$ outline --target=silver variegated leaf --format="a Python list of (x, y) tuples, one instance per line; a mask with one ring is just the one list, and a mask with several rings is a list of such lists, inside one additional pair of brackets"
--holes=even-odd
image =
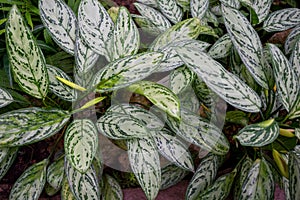
[(146, 137), (138, 139), (132, 139), (127, 141), (129, 161), (130, 161), (131, 168), (143, 190), (148, 200), (149, 199), (155, 199), (159, 191), (161, 184), (161, 172), (159, 159), (159, 155), (156, 149), (155, 144), (151, 137)]
[(274, 180), (273, 173), (269, 165), (265, 159), (264, 158), (262, 159), (257, 159), (251, 167), (241, 189), (241, 194), (239, 200), (249, 200), (260, 199), (273, 200), (274, 198), (275, 183)]
[(115, 113), (121, 113), (129, 115), (134, 118), (142, 122), (144, 126), (145, 126), (150, 130), (161, 130), (164, 126), (164, 122), (163, 122), (154, 114), (149, 111), (139, 107), (135, 106), (131, 104), (115, 104), (117, 105), (113, 105), (106, 110), (106, 113), (112, 112)]
[(175, 165), (171, 164), (169, 164), (161, 169), (161, 188), (159, 189), (163, 190), (168, 188), (176, 184), (182, 180), (189, 172)]
[(63, 127), (70, 117), (69, 113), (66, 111), (55, 109), (46, 109), (34, 107), (30, 107), (32, 108), (27, 108), (11, 111), (4, 114), (0, 115), (0, 146), (6, 146), (10, 147), (15, 146), (20, 146), (36, 142), (42, 140), (55, 134)]
[(10, 93), (6, 90), (2, 88), (0, 88), (0, 108), (4, 107), (9, 104), (13, 102), (14, 100)]
[(177, 4), (181, 7), (182, 7), (184, 12), (189, 10), (190, 8), (190, 0), (176, 0)]
[(264, 31), (265, 30), (269, 32), (279, 31), (283, 31), (291, 28), (299, 24), (300, 22), (300, 9), (296, 8), (285, 8), (287, 9), (282, 9), (272, 12), (265, 20), (263, 24)]
[(183, 12), (179, 5), (177, 4), (176, 0), (157, 0), (158, 7), (161, 12), (172, 22), (175, 24), (181, 21), (183, 16)]
[(223, 175), (216, 180), (211, 186), (197, 197), (198, 200), (216, 199), (221, 200), (225, 200), (228, 196), (231, 190), (232, 185), (234, 181), (235, 175), (236, 177), (237, 172), (238, 171), (234, 170), (233, 171), (224, 175)]
[[(91, 199), (99, 200), (100, 198), (100, 189), (96, 174), (94, 169), (91, 166), (85, 173), (81, 173), (77, 170), (69, 163), (68, 159), (65, 159), (65, 172), (67, 176), (68, 184), (73, 194), (76, 199)], [(63, 189), (65, 189), (66, 186), (63, 186)], [(64, 195), (66, 196), (70, 196), (69, 193), (68, 195)]]
[(33, 35), (27, 26), (22, 16), (17, 7), (14, 5), (11, 10), (6, 23), (6, 45), (10, 63), (11, 68), (14, 74), (14, 78), (22, 90), (36, 98), (41, 99), (45, 98), (47, 94), (49, 82), (48, 77), (45, 60), (42, 52), (36, 42)]
[(117, 181), (112, 177), (106, 174), (104, 176), (104, 187), (102, 197), (103, 195), (103, 200), (119, 200), (123, 199), (123, 193), (121, 187)]
[(109, 52), (110, 60), (111, 61), (128, 56), (136, 54), (139, 48), (140, 42), (140, 38), (138, 30), (130, 15), (129, 11), (124, 7), (120, 7), (119, 12), (118, 10), (118, 15), (114, 30), (108, 45), (107, 51)]
[[(194, 89), (192, 87), (188, 87), (185, 91), (179, 94), (178, 97), (180, 101), (181, 108), (188, 110), (189, 110), (194, 113), (198, 113), (199, 111), (200, 106), (200, 102), (196, 94)], [(187, 98), (188, 97), (190, 98)]]
[(285, 41), (284, 45), (285, 53), (287, 54), (291, 53), (291, 51), (295, 48), (296, 44), (300, 39), (300, 25), (299, 25), (294, 28), (293, 29), (288, 36)]
[(195, 17), (199, 19), (202, 19), (204, 16), (209, 7), (209, 0), (191, 0), (190, 3), (190, 10), (192, 17)]
[(56, 160), (47, 167), (47, 174), (46, 172), (47, 181), (55, 190), (59, 190), (61, 188), (64, 176), (64, 156), (62, 156)]
[(292, 199), (290, 195), (289, 188), (289, 179), (287, 179), (287, 178), (283, 176), (282, 179), (282, 181), (284, 192), (286, 199)]
[(156, 36), (160, 34), (165, 31), (160, 30), (161, 27), (157, 26), (156, 26), (147, 18), (143, 16), (133, 14), (130, 16), (132, 16), (134, 20), (144, 33), (149, 34), (151, 36)]
[(170, 130), (166, 129), (161, 129), (163, 130), (152, 132), (153, 138), (156, 144), (156, 146), (161, 155), (163, 156), (174, 164), (183, 169), (190, 171), (194, 171), (193, 161), (187, 145), (186, 145), (178, 139), (173, 134)]
[(92, 50), (101, 55), (107, 56), (106, 43), (110, 38), (112, 34), (114, 27), (114, 23), (105, 9), (98, 0), (81, 0), (78, 10), (78, 16), (79, 30), (82, 37), (86, 43)]
[(188, 186), (186, 191), (185, 198), (191, 200), (196, 200), (199, 195), (200, 194), (204, 192), (213, 182), (217, 174), (217, 171), (220, 165), (220, 160), (222, 159), (218, 156), (213, 154), (209, 154), (204, 158), (203, 158), (199, 165)]
[(24, 171), (14, 184), (10, 192), (9, 199), (19, 199), (34, 200), (38, 200), (41, 193), (42, 193), (44, 186), (46, 182), (46, 167), (48, 163), (48, 159), (46, 159), (42, 161), (34, 164)]
[(261, 101), (259, 97), (253, 89), (252, 89), (237, 77), (226, 70), (221, 64), (214, 60), (207, 54), (203, 52), (200, 52), (195, 49), (191, 48), (177, 48), (176, 50), (178, 54), (188, 67), (198, 75), (206, 84), (209, 88), (230, 104), (235, 107), (248, 112), (258, 112), (261, 105)]
[(208, 53), (212, 58), (217, 59), (221, 58), (226, 57), (230, 54), (232, 46), (233, 46), (231, 39), (229, 34), (225, 34), (215, 42), (211, 48), (209, 49)]
[(170, 77), (170, 81), (169, 86), (170, 84), (170, 89), (176, 94), (182, 93), (182, 92), (186, 90), (187, 87), (189, 87), (194, 79), (195, 74), (186, 67), (185, 66), (183, 67), (178, 68), (171, 72)]
[(147, 81), (141, 81), (136, 83), (129, 86), (129, 90), (135, 93), (143, 95), (150, 101), (159, 108), (164, 111), (171, 116), (180, 119), (180, 103), (178, 98), (171, 90), (164, 86), (153, 82)]
[(87, 119), (76, 119), (70, 124), (69, 124), (64, 137), (64, 147), (66, 154), (66, 156), (72, 166), (77, 170), (82, 173), (84, 173), (90, 168), (98, 146), (98, 135), (97, 130), (94, 124), (91, 120)]
[(76, 199), (71, 190), (67, 179), (68, 178), (64, 177), (61, 190), (61, 200), (76, 200)]
[(0, 181), (7, 172), (13, 163), (16, 157), (18, 150), (18, 148), (16, 147), (9, 148), (7, 147), (1, 147), (0, 150)]
[(76, 66), (75, 64), (76, 73), (85, 73), (89, 72), (92, 67), (94, 66), (97, 61), (99, 57), (99, 55), (90, 48), (87, 45), (81, 37), (79, 33), (76, 38), (75, 51), (75, 60)]
[(154, 40), (150, 47), (150, 51), (158, 51), (163, 49), (168, 45), (172, 43), (184, 40), (192, 39), (196, 39), (199, 35), (200, 34), (201, 24), (199, 19), (195, 18), (191, 18), (180, 22), (176, 24), (168, 29)]
[(144, 17), (155, 27), (162, 33), (163, 32), (167, 29), (171, 27), (171, 24), (167, 18), (158, 11), (155, 9), (146, 5), (139, 3), (134, 3), (134, 4), (137, 9), (141, 14)]
[(238, 0), (220, 0), (220, 2), (224, 5), (231, 7), (235, 9), (239, 9), (241, 6), (240, 1)]
[(115, 90), (121, 88), (125, 87), (137, 81), (144, 79), (155, 71), (164, 55), (163, 53), (153, 52), (147, 52), (131, 56), (129, 56), (115, 61), (110, 63), (96, 74), (93, 81), (93, 85), (98, 85), (96, 90), (100, 92)]
[(268, 89), (268, 78), (266, 74), (267, 66), (265, 66), (263, 54), (263, 48), (259, 37), (257, 33), (245, 16), (239, 11), (230, 7), (222, 6), (223, 16), (226, 27), (231, 39), (243, 62), (252, 75), (258, 83), (258, 84), (267, 89)]
[(75, 47), (75, 43), (77, 24), (77, 19), (74, 13), (70, 7), (68, 7), (66, 3), (62, 0), (40, 0), (39, 3), (39, 9), (41, 18), (43, 23), (56, 43), (64, 50), (69, 53), (73, 55)]
[(249, 5), (255, 12), (258, 18), (258, 23), (259, 23), (263, 22), (268, 15), (270, 10), (270, 8), (273, 2), (273, 0), (253, 0)]
[(113, 139), (127, 139), (144, 137), (148, 135), (148, 131), (142, 122), (135, 118), (127, 114), (109, 112), (99, 118), (96, 125), (100, 133), (101, 133), (107, 137)]
[(280, 95), (282, 103), (287, 110), (287, 111), (291, 111), (291, 110), (295, 104), (296, 104), (300, 94), (300, 87), (299, 82), (297, 78), (297, 76), (290, 64), (288, 60), (278, 47), (273, 44), (268, 44), (268, 46), (272, 60), (272, 64), (273, 66), (275, 79), (278, 93)]
[(158, 8), (157, 1), (155, 0), (137, 0), (135, 1), (146, 5), (152, 7), (156, 8), (157, 6)]
[(49, 65), (47, 65), (47, 70), (49, 78), (49, 88), (54, 94), (63, 99), (67, 101), (75, 101), (77, 98), (77, 91), (76, 93), (75, 89), (71, 88), (57, 79), (56, 77), (59, 76), (57, 77), (63, 78), (71, 82), (72, 82), (71, 78), (63, 71), (60, 69), (56, 67)]
[(289, 159), (288, 163), (289, 171), (289, 191), (291, 199), (299, 200), (300, 194), (299, 188), (300, 186), (300, 152), (295, 151), (291, 151), (290, 153), (289, 151)]
[(182, 138), (187, 141), (192, 143), (206, 150), (214, 153), (219, 155), (223, 155), (227, 153), (229, 149), (229, 144), (226, 138), (223, 134), (220, 129), (216, 127), (216, 126), (205, 119), (195, 114), (190, 111), (185, 110), (181, 110), (181, 121), (175, 120), (169, 117), (168, 116), (167, 122), (171, 129)]
[(293, 68), (294, 71), (299, 81), (298, 81), (300, 85), (300, 38), (296, 43), (293, 50), (289, 60), (292, 68)]
[(241, 144), (241, 145), (245, 146), (260, 147), (267, 145), (273, 142), (278, 137), (279, 133), (279, 126), (277, 122), (273, 119), (269, 119), (271, 120), (264, 121), (256, 124), (252, 124), (245, 127), (239, 131), (238, 135), (235, 136), (236, 140), (237, 138)]

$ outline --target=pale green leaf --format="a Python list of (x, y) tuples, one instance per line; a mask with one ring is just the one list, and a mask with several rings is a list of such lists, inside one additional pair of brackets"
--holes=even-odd
[(10, 147), (15, 146), (20, 146), (36, 142), (42, 140), (51, 136), (57, 133), (65, 124), (69, 120), (70, 116), (68, 112), (62, 110), (54, 109), (46, 109), (35, 107), (30, 107), (32, 108), (27, 108), (11, 111), (7, 113), (0, 115), (0, 146), (6, 146)]
[(172, 22), (175, 24), (181, 21), (183, 17), (183, 12), (179, 5), (177, 4), (176, 0), (157, 0), (158, 7), (161, 12)]
[(159, 155), (157, 151), (153, 140), (149, 137), (145, 137), (140, 139), (132, 139), (127, 141), (129, 161), (130, 161), (131, 168), (135, 175), (145, 194), (148, 200), (155, 199), (159, 191), (161, 184), (161, 172), (159, 159)]
[(209, 0), (191, 0), (190, 3), (190, 9), (192, 17), (195, 17), (199, 19), (202, 19), (207, 11), (209, 7)]
[(217, 59), (226, 57), (230, 54), (232, 46), (233, 45), (229, 34), (225, 34), (217, 40), (209, 50), (208, 53), (212, 58)]
[(289, 170), (289, 190), (291, 199), (299, 200), (300, 194), (299, 188), (300, 186), (300, 152), (295, 151), (291, 151), (290, 153), (289, 151), (289, 164), (288, 162)]
[(169, 164), (161, 169), (161, 188), (159, 189), (163, 190), (168, 188), (176, 184), (182, 180), (183, 180), (185, 176), (190, 172), (188, 171), (187, 171), (173, 164)]
[(17, 180), (14, 184), (10, 192), (9, 199), (12, 200), (18, 199), (31, 200), (38, 200), (46, 182), (46, 167), (48, 163), (48, 159), (46, 159), (42, 161), (34, 164), (25, 170)]
[(9, 92), (2, 88), (0, 88), (0, 108), (4, 107), (9, 104), (13, 102), (14, 100), (13, 98)]
[(45, 98), (47, 94), (49, 82), (48, 77), (45, 60), (43, 55), (35, 40), (33, 35), (27, 26), (21, 14), (16, 6), (14, 5), (11, 10), (6, 24), (6, 46), (9, 57), (10, 65), (13, 72), (15, 80), (19, 85), (22, 90), (36, 98), (41, 99)]
[(291, 28), (299, 24), (300, 22), (300, 9), (296, 8), (284, 8), (286, 9), (282, 9), (275, 11), (268, 15), (263, 24), (264, 31), (265, 30), (269, 32), (279, 31), (283, 31)]
[(182, 92), (186, 90), (187, 87), (189, 87), (194, 79), (195, 74), (186, 67), (180, 67), (171, 72), (170, 77), (170, 89), (176, 94), (182, 93)]
[(63, 180), (61, 192), (61, 200), (76, 200), (76, 199), (72, 192), (68, 183), (68, 181), (66, 177)]
[(40, 14), (42, 21), (54, 40), (62, 49), (69, 53), (73, 55), (75, 47), (75, 41), (77, 25), (77, 20), (75, 15), (71, 8), (67, 6), (63, 0), (39, 0), (39, 8)]
[(206, 84), (209, 88), (230, 104), (235, 107), (248, 112), (258, 112), (261, 105), (261, 101), (258, 95), (251, 88), (238, 78), (234, 75), (229, 72), (219, 63), (211, 58), (208, 54), (204, 53), (192, 48), (177, 48), (176, 50), (178, 54), (188, 67), (198, 75)]
[(64, 139), (64, 147), (66, 154), (66, 156), (72, 166), (81, 173), (85, 173), (90, 167), (96, 152), (98, 145), (98, 135), (97, 130), (94, 124), (91, 120), (87, 119), (75, 119), (68, 127), (65, 134)]
[(61, 188), (63, 180), (64, 174), (64, 156), (61, 156), (61, 157), (57, 159), (47, 167), (47, 171), (46, 178), (47, 176), (47, 181), (55, 190), (59, 190)]
[(123, 198), (123, 193), (121, 187), (117, 181), (112, 177), (105, 173), (104, 178), (103, 200), (122, 200)]
[(16, 147), (9, 148), (7, 147), (1, 147), (0, 150), (0, 181), (7, 172), (13, 163), (16, 157), (18, 150), (18, 148)]

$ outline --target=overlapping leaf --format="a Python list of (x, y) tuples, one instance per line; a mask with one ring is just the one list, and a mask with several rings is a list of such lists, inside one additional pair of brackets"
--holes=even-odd
[(177, 69), (171, 72), (170, 79), (170, 89), (176, 94), (178, 94), (184, 91), (187, 87), (191, 85), (191, 84), (194, 79), (195, 74), (186, 67), (180, 67), (182, 68), (177, 68)]
[(208, 55), (206, 53), (197, 51), (196, 49), (190, 48), (177, 48), (176, 50), (178, 54), (188, 67), (198, 75), (206, 84), (209, 88), (230, 104), (235, 107), (248, 112), (258, 112), (261, 105), (261, 101), (257, 94), (251, 88), (238, 78), (234, 75), (227, 71), (221, 64), (214, 60)]
[(257, 33), (251, 25), (245, 16), (239, 11), (226, 6), (222, 6), (223, 15), (225, 24), (228, 32), (234, 45), (238, 52), (243, 62), (258, 83), (258, 84), (267, 89), (268, 89), (268, 78), (266, 74), (267, 66), (265, 66), (263, 55), (263, 48), (259, 37)]
[(159, 191), (161, 183), (161, 172), (159, 159), (159, 155), (157, 151), (153, 140), (149, 137), (143, 137), (145, 138), (128, 140), (127, 142), (129, 159), (132, 171), (133, 171), (145, 194), (148, 199), (155, 199)]
[(255, 124), (252, 124), (245, 127), (243, 129), (239, 131), (238, 135), (235, 136), (243, 146), (261, 147), (271, 143), (278, 137), (279, 133), (279, 126), (277, 122), (273, 119)]
[(133, 84), (129, 86), (129, 90), (135, 93), (143, 95), (149, 99), (152, 103), (170, 115), (171, 116), (180, 119), (180, 103), (178, 98), (171, 90), (164, 86), (153, 82), (147, 81), (140, 81), (140, 82)]
[(169, 164), (161, 169), (161, 188), (159, 189), (163, 190), (169, 188), (169, 187), (174, 185), (181, 181), (189, 172), (173, 164)]
[(75, 89), (71, 88), (60, 81), (55, 77), (58, 77), (63, 78), (71, 82), (72, 82), (71, 78), (63, 71), (60, 69), (56, 67), (49, 65), (47, 65), (47, 70), (49, 78), (49, 89), (55, 94), (59, 97), (67, 101), (75, 101), (77, 98), (77, 91), (76, 93)]
[(123, 199), (123, 195), (121, 187), (117, 181), (112, 177), (106, 174), (104, 176), (104, 183), (103, 196), (103, 200), (119, 200)]
[(298, 189), (300, 185), (300, 151), (291, 151), (289, 154), (289, 161), (288, 165), (289, 169), (289, 191), (291, 199), (299, 199), (300, 193), (299, 189)]
[(67, 6), (65, 2), (61, 0), (40, 0), (39, 3), (39, 8), (40, 14), (42, 21), (56, 43), (63, 49), (67, 52), (73, 55), (75, 47), (75, 41), (77, 25), (77, 20), (75, 15), (71, 8)]
[(98, 145), (98, 137), (97, 130), (94, 124), (91, 120), (87, 119), (75, 119), (68, 127), (65, 134), (64, 143), (64, 148), (66, 153), (66, 157), (67, 157), (71, 165), (77, 170), (83, 173), (85, 173), (90, 167), (96, 152)]
[(137, 2), (139, 2), (148, 6), (156, 8), (157, 7), (158, 7), (156, 0), (137, 0)]
[(279, 31), (283, 31), (293, 27), (299, 24), (300, 22), (300, 9), (296, 8), (285, 8), (287, 9), (283, 9), (272, 12), (265, 20), (263, 24), (264, 31), (265, 30), (269, 32)]
[(34, 38), (34, 37), (29, 29), (26, 25), (26, 23), (23, 18), (17, 7), (14, 5), (11, 10), (8, 19), (6, 23), (6, 45), (9, 57), (10, 64), (12, 70), (14, 74), (14, 78), (19, 85), (22, 90), (36, 98), (41, 99), (45, 98), (47, 94), (48, 90), (49, 81), (44, 57)]
[(128, 56), (136, 54), (139, 48), (140, 41), (139, 32), (128, 11), (125, 7), (120, 7), (119, 12), (118, 10), (118, 15), (114, 30), (112, 35), (107, 49), (109, 53), (110, 58), (110, 62), (111, 61)]
[(24, 171), (14, 184), (10, 192), (9, 199), (23, 199), (34, 200), (38, 200), (46, 182), (46, 168), (48, 161), (47, 159), (46, 159), (42, 161), (34, 164)]
[(76, 200), (76, 199), (73, 194), (68, 183), (68, 181), (66, 177), (63, 180), (61, 192), (61, 199), (64, 200)]
[(233, 8), (238, 9), (241, 7), (240, 1), (238, 0), (220, 0), (221, 3), (225, 5)]
[(295, 27), (290, 33), (286, 39), (284, 45), (285, 53), (287, 54), (291, 53), (291, 51), (295, 48), (296, 44), (300, 39), (300, 25), (299, 25)]
[(251, 7), (255, 12), (258, 18), (258, 23), (259, 23), (263, 22), (268, 15), (273, 1), (271, 0), (253, 0), (250, 4)]
[(172, 22), (175, 24), (181, 21), (183, 16), (183, 12), (179, 5), (177, 4), (176, 0), (157, 0), (158, 7), (163, 14)]
[(190, 9), (192, 17), (197, 17), (195, 18), (201, 19), (203, 18), (205, 14), (208, 9), (209, 5), (209, 0), (191, 0), (190, 3)]
[(64, 176), (64, 158), (65, 157), (61, 156), (62, 157), (56, 160), (47, 167), (47, 171), (46, 176), (47, 181), (55, 190), (59, 190), (61, 188)]
[(13, 163), (16, 157), (18, 150), (18, 148), (16, 147), (9, 148), (5, 147), (1, 147), (0, 150), (0, 181), (7, 172)]
[(229, 34), (225, 34), (215, 42), (211, 48), (209, 49), (208, 53), (212, 58), (216, 59), (225, 57), (229, 55), (231, 51), (232, 46), (232, 42)]
[(296, 43), (289, 60), (292, 68), (293, 68), (294, 71), (297, 77), (298, 77), (299, 83), (300, 85), (300, 41), (299, 39)]
[(109, 64), (97, 73), (93, 81), (93, 85), (98, 84), (97, 91), (103, 92), (104, 91), (109, 91), (125, 87), (137, 81), (141, 80), (145, 78), (154, 72), (159, 65), (160, 62), (163, 57), (163, 53), (153, 52), (146, 52), (148, 53), (143, 53), (132, 56), (125, 57), (125, 58), (114, 61)]
[(271, 55), (274, 72), (275, 79), (278, 93), (285, 108), (289, 111), (291, 110), (297, 101), (299, 97), (300, 87), (299, 82), (296, 75), (289, 62), (282, 52), (281, 53), (280, 49), (273, 44), (268, 44), (268, 47)]
[(0, 108), (4, 107), (9, 104), (13, 102), (14, 100), (13, 98), (9, 92), (2, 88), (0, 88)]
[(85, 42), (92, 50), (101, 55), (107, 56), (106, 43), (111, 36), (114, 28), (114, 24), (112, 20), (107, 12), (100, 2), (96, 0), (82, 0), (79, 6), (78, 13), (78, 20), (80, 33)]
[(19, 146), (39, 141), (51, 136), (60, 130), (65, 124), (69, 120), (70, 116), (68, 112), (56, 109), (48, 109), (50, 110), (34, 107), (30, 107), (32, 108), (27, 108), (16, 110), (0, 115), (0, 146)]

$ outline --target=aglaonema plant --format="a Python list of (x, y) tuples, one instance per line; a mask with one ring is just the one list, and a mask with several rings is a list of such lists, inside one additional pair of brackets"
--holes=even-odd
[[(44, 103), (42, 107), (30, 107), (9, 111), (0, 116), (0, 126), (1, 178), (5, 174), (13, 162), (19, 147), (40, 141), (59, 133), (64, 141), (64, 149), (57, 154), (54, 149), (48, 158), (29, 167), (18, 179), (11, 190), (10, 199), (38, 199), (44, 188), (48, 195), (53, 195), (60, 191), (61, 199), (123, 199), (121, 187), (114, 178), (103, 172), (104, 164), (100, 138), (105, 137), (119, 143), (127, 152), (131, 169), (148, 199), (155, 199), (160, 189), (164, 189), (182, 180), (188, 172), (195, 172), (186, 191), (186, 199), (225, 199), (232, 190), (235, 199), (273, 199), (276, 180), (284, 184), (286, 195), (293, 199), (298, 199), (299, 173), (299, 121), (300, 104), (299, 85), (299, 9), (285, 9), (269, 13), (272, 1), (222, 1), (210, 5), (208, 0), (174, 1), (139, 1), (136, 5), (143, 15), (134, 15), (134, 19), (143, 30), (150, 31), (155, 37), (147, 49), (141, 49), (139, 31), (127, 9), (123, 7), (107, 10), (96, 0), (81, 0), (77, 14), (62, 0), (39, 0), (39, 7), (41, 18), (46, 29), (56, 43), (76, 60), (72, 78), (58, 66), (47, 65), (44, 56), (16, 6), (11, 9), (6, 26), (6, 45), (14, 80), (23, 92)], [(232, 138), (241, 150), (242, 158), (230, 173), (217, 177), (217, 173), (230, 147), (228, 140), (222, 132), (218, 105), (226, 106), (227, 102), (231, 111), (227, 112), (226, 120), (244, 126)], [(285, 54), (274, 44), (263, 44), (256, 30), (259, 25), (265, 31), (280, 31), (293, 28), (285, 44)], [(124, 91), (144, 96), (153, 106), (130, 104), (113, 97)], [(195, 171), (191, 153), (188, 148), (189, 144), (197, 146), (207, 153)], [(4, 107), (15, 101), (8, 89), (0, 88), (0, 106)], [(67, 110), (54, 103), (48, 106), (50, 92), (66, 102), (72, 102), (72, 106)], [(94, 108), (104, 100), (110, 99), (111, 103), (99, 117)], [(206, 34), (218, 39), (212, 46), (206, 41), (198, 39), (200, 34)], [(171, 72), (165, 78), (168, 83), (154, 81), (156, 73)], [(240, 11), (245, 8), (249, 9), (251, 22)], [(164, 166), (160, 161), (162, 157), (171, 163)], [(218, 25), (222, 25), (225, 30), (218, 31)], [(185, 12), (193, 18), (184, 18)], [(205, 110), (205, 114), (198, 112), (200, 108)], [(285, 58), (287, 54), (291, 54), (290, 59)], [(283, 15), (289, 20), (281, 20)], [(211, 21), (214, 25), (208, 26)]]

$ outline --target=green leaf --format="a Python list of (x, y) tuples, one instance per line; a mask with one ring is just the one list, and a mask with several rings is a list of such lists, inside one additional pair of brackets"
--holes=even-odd
[(107, 46), (107, 42), (111, 36), (114, 28), (114, 23), (105, 9), (98, 0), (82, 0), (79, 6), (78, 13), (78, 17), (79, 29), (81, 36), (85, 42), (92, 50), (101, 55), (108, 56), (106, 48)]
[(300, 195), (299, 186), (300, 188), (300, 151), (293, 151), (289, 152), (289, 164), (288, 162), (289, 170), (289, 190), (291, 199), (299, 199)]
[(265, 71), (268, 70), (264, 62), (263, 52), (263, 48), (259, 37), (256, 31), (251, 25), (245, 16), (239, 11), (226, 6), (222, 6), (223, 15), (226, 27), (229, 34), (233, 43), (239, 54), (243, 62), (252, 75), (258, 83), (258, 84), (267, 89), (268, 89), (268, 78)]
[(58, 190), (61, 188), (64, 176), (64, 156), (61, 156), (61, 157), (57, 159), (52, 163), (48, 166), (47, 171), (46, 178), (47, 176), (47, 182), (55, 189), (53, 190)]
[(253, 0), (250, 4), (250, 6), (255, 12), (258, 18), (258, 23), (260, 23), (264, 21), (268, 15), (270, 10), (270, 8), (273, 2), (272, 0)]
[(192, 143), (206, 150), (214, 153), (219, 155), (223, 155), (227, 153), (229, 149), (229, 144), (226, 138), (223, 134), (220, 129), (216, 127), (216, 126), (205, 119), (189, 111), (185, 110), (181, 110), (181, 121), (175, 120), (169, 117), (167, 118), (167, 122), (171, 129), (182, 138), (187, 141)]
[(153, 138), (156, 143), (156, 146), (161, 155), (163, 156), (177, 166), (189, 171), (194, 171), (193, 161), (187, 145), (186, 145), (174, 136), (172, 132), (167, 129), (163, 129), (159, 131), (152, 131)]
[(188, 186), (186, 191), (185, 198), (190, 200), (194, 200), (198, 199), (197, 197), (205, 191), (213, 182), (217, 174), (217, 171), (220, 165), (220, 157), (213, 154), (209, 154), (204, 158), (202, 159), (199, 165)]
[(230, 123), (241, 124), (239, 125), (247, 126), (249, 119), (250, 118), (248, 118), (246, 113), (241, 111), (229, 111), (227, 112), (226, 113), (226, 118), (225, 120)]
[(285, 41), (284, 45), (285, 53), (288, 54), (292, 52), (290, 51), (293, 51), (297, 43), (300, 39), (300, 25), (299, 25), (294, 28), (293, 29), (289, 34)]
[(201, 200), (212, 199), (225, 200), (229, 194), (237, 172), (236, 171), (236, 170), (231, 171), (233, 172), (224, 175), (220, 177), (206, 190), (198, 196), (198, 199)]
[(181, 21), (183, 17), (183, 12), (181, 8), (177, 4), (176, 0), (157, 0), (158, 7), (161, 12), (172, 22), (175, 24)]
[[(96, 200), (100, 199), (100, 189), (96, 174), (94, 169), (91, 166), (85, 173), (81, 173), (74, 168), (68, 160), (69, 159), (65, 159), (65, 171), (67, 176), (68, 182), (69, 187), (73, 194), (76, 199), (96, 199)], [(64, 188), (68, 186), (63, 186), (63, 191), (67, 193), (63, 195), (66, 197), (71, 198), (67, 188)]]
[(65, 84), (60, 81), (56, 78), (57, 76), (65, 79), (71, 82), (72, 82), (71, 78), (63, 71), (60, 69), (56, 67), (49, 65), (47, 65), (47, 70), (49, 78), (49, 89), (56, 95), (62, 99), (66, 100), (67, 101), (75, 101), (77, 98), (77, 92), (73, 88), (69, 87)]
[(209, 0), (191, 0), (190, 3), (190, 9), (192, 17), (195, 17), (199, 19), (202, 19), (204, 16), (209, 7)]
[(251, 200), (258, 199), (273, 200), (274, 196), (275, 184), (272, 170), (271, 170), (269, 165), (265, 159), (257, 159), (251, 167), (245, 180), (242, 187), (241, 192), (240, 200)]
[(36, 142), (42, 140), (51, 136), (57, 133), (65, 124), (69, 120), (70, 116), (68, 112), (62, 110), (54, 109), (48, 109), (50, 110), (34, 107), (30, 107), (32, 108), (27, 108), (16, 110), (9, 112), (0, 115), (0, 146), (8, 146), (6, 147), (20, 146)]
[(271, 55), (274, 72), (275, 79), (278, 93), (280, 95), (282, 103), (287, 110), (287, 111), (291, 111), (294, 106), (296, 106), (300, 93), (299, 94), (300, 88), (300, 87), (298, 79), (288, 60), (280, 50), (278, 47), (273, 44), (268, 44), (268, 47)]
[(135, 175), (145, 194), (148, 200), (155, 199), (159, 191), (161, 183), (161, 172), (159, 159), (159, 155), (157, 151), (153, 140), (149, 137), (146, 137), (138, 139), (132, 139), (127, 141), (129, 161), (130, 161), (131, 168)]
[(56, 43), (64, 50), (69, 53), (73, 55), (74, 53), (77, 24), (77, 20), (75, 15), (71, 8), (67, 6), (65, 2), (61, 0), (39, 0), (39, 9), (41, 18), (43, 23), (49, 32)]
[(184, 48), (182, 47), (175, 50), (179, 53), (178, 54), (188, 67), (193, 71), (205, 82), (208, 87), (222, 98), (231, 105), (244, 111), (251, 112), (258, 112), (261, 105), (261, 101), (258, 95), (251, 88), (238, 78), (234, 75), (227, 71), (221, 64), (214, 60), (208, 55), (205, 53), (192, 48)]
[(130, 15), (129, 11), (124, 7), (120, 7), (119, 12), (118, 10), (118, 15), (114, 30), (107, 49), (110, 55), (110, 61), (111, 61), (128, 56), (136, 54), (139, 48), (140, 42), (140, 38), (138, 30)]
[(133, 92), (138, 94), (143, 95), (150, 101), (159, 108), (161, 109), (171, 116), (177, 118), (175, 119), (180, 119), (180, 103), (178, 98), (171, 90), (164, 86), (153, 82), (147, 81), (140, 81), (140, 82), (133, 84), (129, 86), (129, 90)]
[(212, 58), (217, 59), (226, 57), (230, 54), (232, 46), (232, 42), (229, 34), (225, 34), (215, 42), (211, 48), (209, 49), (208, 53)]
[(109, 112), (99, 118), (96, 124), (99, 131), (101, 133), (107, 137), (113, 139), (129, 139), (139, 137), (144, 137), (148, 135), (148, 131), (142, 122), (135, 118), (127, 114)]
[(67, 178), (64, 178), (63, 180), (61, 192), (61, 200), (76, 200), (76, 199), (72, 192), (68, 183), (68, 182)]
[(117, 181), (112, 177), (106, 174), (104, 176), (104, 187), (103, 192), (104, 192), (103, 196), (103, 200), (119, 200), (123, 199), (123, 195), (121, 187)]
[(75, 119), (68, 127), (65, 134), (64, 139), (64, 148), (66, 153), (66, 157), (67, 157), (71, 165), (77, 170), (82, 173), (85, 173), (90, 167), (96, 152), (96, 148), (98, 147), (98, 135), (97, 130), (94, 124), (91, 120), (87, 119)]
[(38, 200), (46, 182), (46, 167), (48, 163), (48, 159), (46, 159), (42, 161), (34, 164), (24, 171), (14, 184), (10, 192), (9, 199), (13, 200), (14, 199)]
[(144, 18), (145, 17), (150, 22), (151, 26), (150, 30), (152, 28), (156, 30), (161, 33), (165, 31), (169, 28), (171, 27), (171, 23), (169, 22), (167, 18), (158, 11), (144, 4), (135, 2), (134, 5)]
[(241, 144), (241, 145), (245, 146), (260, 147), (267, 145), (273, 142), (278, 137), (279, 133), (279, 126), (277, 122), (273, 119), (269, 119), (271, 120), (264, 121), (256, 124), (252, 124), (245, 127), (241, 130), (239, 131), (238, 135), (234, 136), (237, 140), (238, 139)]
[(44, 57), (35, 40), (31, 32), (27, 26), (21, 14), (16, 6), (14, 5), (11, 10), (6, 25), (6, 47), (8, 52), (10, 64), (12, 70), (14, 74), (14, 78), (22, 90), (36, 98), (41, 99), (45, 98), (47, 94), (49, 84), (47, 71)]
[(13, 98), (9, 92), (2, 88), (0, 88), (0, 108), (4, 107), (9, 104), (13, 102), (14, 100)]
[(115, 61), (110, 63), (97, 73), (93, 81), (93, 85), (98, 85), (96, 90), (99, 92), (110, 91), (125, 87), (137, 81), (141, 80), (145, 78), (154, 72), (159, 65), (160, 62), (163, 57), (163, 53), (153, 52), (147, 52), (131, 56), (129, 56)]
[(170, 77), (170, 89), (176, 94), (182, 93), (188, 87), (189, 87), (194, 79), (195, 74), (186, 67), (180, 67), (171, 72)]
[(7, 172), (13, 163), (16, 157), (18, 150), (18, 148), (17, 147), (9, 148), (5, 147), (1, 147), (0, 150), (0, 181)]
[(182, 180), (189, 172), (175, 165), (171, 164), (169, 164), (161, 169), (161, 188), (159, 189), (163, 190), (168, 188), (176, 184)]
[(267, 32), (282, 31), (289, 29), (299, 24), (300, 22), (300, 9), (296, 8), (285, 8), (287, 9), (282, 9), (272, 12), (265, 20), (263, 24), (263, 27)]

